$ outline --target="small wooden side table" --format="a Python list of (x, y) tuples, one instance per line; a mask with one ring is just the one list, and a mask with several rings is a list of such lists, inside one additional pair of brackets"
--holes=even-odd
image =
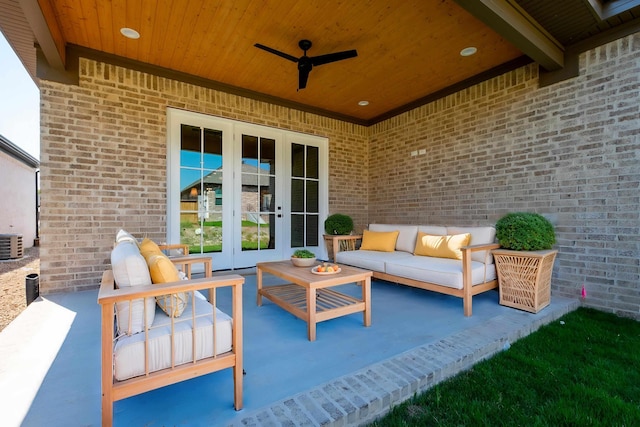
[(328, 253), (331, 248), (331, 254), (328, 254), (331, 260), (335, 263), (335, 257), (337, 253), (341, 250), (356, 250), (356, 241), (361, 239), (363, 235), (326, 235), (325, 233), (324, 238)]

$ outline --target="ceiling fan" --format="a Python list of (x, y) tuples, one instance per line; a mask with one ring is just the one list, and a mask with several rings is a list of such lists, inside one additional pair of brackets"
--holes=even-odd
[(258, 43), (254, 46), (289, 60), (298, 64), (299, 76), (299, 85), (298, 90), (306, 88), (306, 86), (309, 74), (313, 67), (350, 58), (357, 56), (357, 50), (351, 50), (338, 52), (312, 57), (307, 57), (307, 51), (312, 47), (312, 42), (308, 40), (304, 39), (299, 41), (298, 45), (304, 52), (303, 56), (298, 58)]

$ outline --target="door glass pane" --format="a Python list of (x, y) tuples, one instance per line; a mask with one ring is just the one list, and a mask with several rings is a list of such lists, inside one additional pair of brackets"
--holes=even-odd
[(180, 178), (180, 242), (189, 245), (189, 253), (201, 253), (220, 252), (222, 248), (222, 131), (181, 124)]
[(317, 147), (293, 143), (291, 147), (291, 168), (292, 172), (291, 185), (291, 247), (318, 246), (319, 220), (319, 152)]
[(309, 178), (319, 179), (319, 147), (307, 146), (307, 159), (306, 163), (307, 167), (306, 172), (306, 176)]
[(260, 138), (260, 165), (261, 169), (266, 170), (268, 174), (272, 175), (276, 175), (275, 148), (275, 140), (264, 138)]
[(318, 181), (310, 181), (312, 180), (306, 182), (306, 213), (319, 213), (319, 199), (318, 188), (319, 184)]
[(304, 215), (296, 214), (291, 214), (291, 247), (294, 248), (303, 247), (305, 242), (304, 241)]
[(302, 213), (304, 212), (305, 199), (304, 198), (304, 180), (298, 179), (291, 179), (291, 212)]
[(305, 177), (305, 156), (304, 158), (305, 150), (305, 146), (300, 144), (292, 144), (291, 151), (291, 177)]
[(318, 246), (318, 234), (319, 228), (318, 230), (319, 219), (318, 215), (306, 215), (306, 246)]
[(273, 195), (275, 194), (275, 140), (249, 135), (242, 135), (241, 206), (241, 219), (242, 223), (241, 246), (243, 251), (267, 249), (274, 249), (275, 241), (275, 224), (274, 217), (271, 213), (275, 212)]

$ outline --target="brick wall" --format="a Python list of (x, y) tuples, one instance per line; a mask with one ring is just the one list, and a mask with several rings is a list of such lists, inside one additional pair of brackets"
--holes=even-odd
[(366, 169), (367, 161), (367, 128), (147, 74), (89, 60), (80, 59), (80, 86), (70, 86), (47, 81), (41, 81), (41, 185), (42, 189), (41, 242), (41, 293), (97, 288), (102, 272), (109, 263), (109, 254), (115, 234), (119, 228), (163, 242), (166, 235), (166, 107), (172, 107), (327, 137), (329, 141), (329, 193), (330, 213), (340, 212), (351, 215), (361, 229), (367, 221)]
[(640, 319), (640, 161), (640, 104), (640, 34), (615, 41), (581, 55), (579, 77), (539, 89), (536, 66), (527, 66), (367, 128), (92, 61), (82, 59), (80, 87), (41, 82), (42, 174), (41, 290), (47, 292), (95, 287), (106, 264), (113, 235), (120, 226), (162, 241), (165, 235), (165, 186), (166, 106), (329, 137), (330, 211), (352, 215), (358, 230), (372, 222), (451, 224), (493, 224), (504, 212), (533, 211), (547, 215), (557, 227), (559, 253), (554, 270), (553, 294), (579, 298), (582, 283), (587, 287), (587, 305)]
[(370, 162), (369, 222), (384, 222), (471, 225), (494, 224), (499, 217), (510, 211), (533, 211), (547, 216), (556, 226), (559, 253), (555, 265), (552, 284), (553, 294), (579, 299), (583, 283), (587, 290), (586, 305), (640, 319), (640, 33), (616, 41), (581, 55), (579, 77), (542, 88), (538, 87), (537, 66), (529, 65), (371, 127)]

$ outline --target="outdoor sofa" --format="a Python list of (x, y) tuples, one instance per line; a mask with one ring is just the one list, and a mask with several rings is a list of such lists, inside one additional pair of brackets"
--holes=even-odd
[[(211, 277), (211, 268), (205, 269), (205, 278), (190, 280), (190, 261), (183, 257), (172, 259), (160, 251), (164, 248), (151, 243), (154, 252), (141, 253), (143, 246), (128, 233), (121, 231), (116, 238), (116, 244), (111, 254), (111, 269), (104, 272), (98, 298), (101, 309), (102, 377), (102, 426), (110, 426), (113, 422), (113, 402), (157, 388), (227, 368), (233, 368), (234, 389), (233, 400), (236, 411), (242, 409), (242, 286), (245, 279), (238, 275)], [(231, 317), (217, 308), (216, 289), (231, 287)], [(189, 273), (188, 277), (179, 271), (173, 261)]]
[(472, 316), (472, 296), (498, 287), (496, 270), (491, 250), (501, 247), (495, 241), (495, 228), (490, 226), (474, 227), (465, 227), (418, 225), (372, 224), (363, 233), (362, 243), (359, 249), (338, 252), (335, 256), (336, 263), (351, 265), (372, 271), (375, 278), (463, 298), (464, 316)]

